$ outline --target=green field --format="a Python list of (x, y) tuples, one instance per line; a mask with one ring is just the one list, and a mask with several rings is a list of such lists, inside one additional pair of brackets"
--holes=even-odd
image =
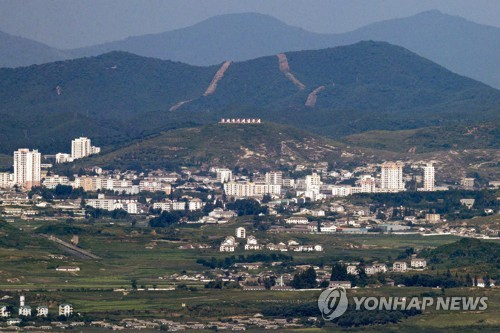
[[(58, 303), (67, 302), (74, 304), (76, 310), (87, 318), (168, 318), (181, 321), (207, 321), (242, 316), (251, 316), (277, 304), (293, 305), (316, 302), (319, 291), (274, 292), (270, 291), (243, 291), (239, 289), (206, 289), (201, 281), (175, 281), (170, 278), (170, 274), (189, 274), (210, 270), (196, 263), (197, 259), (223, 258), (233, 255), (250, 254), (241, 250), (230, 254), (218, 252), (216, 248), (197, 250), (181, 250), (178, 246), (189, 243), (202, 243), (217, 246), (224, 236), (234, 234), (235, 226), (244, 225), (251, 231), (249, 218), (243, 218), (238, 223), (233, 222), (226, 225), (201, 226), (179, 226), (157, 233), (147, 228), (133, 228), (121, 225), (98, 224), (92, 225), (80, 224), (79, 245), (102, 258), (98, 260), (84, 260), (67, 253), (53, 243), (36, 235), (35, 230), (46, 222), (28, 222), (0, 223), (0, 289), (2, 293), (14, 297), (6, 302), (15, 305), (21, 291), (32, 304), (48, 304), (54, 312)], [(329, 235), (287, 234), (269, 235), (262, 232), (255, 232), (256, 237), (263, 243), (285, 241), (294, 239), (304, 244), (322, 244), (326, 250), (321, 253), (283, 253), (292, 256), (295, 264), (330, 264), (336, 260), (356, 260), (363, 259), (367, 261), (394, 259), (409, 247), (420, 249), (452, 243), (459, 238), (448, 236), (423, 237), (419, 235)], [(468, 296), (477, 294), (489, 296), (489, 309), (480, 313), (470, 313), (439, 311), (428, 311), (395, 324), (383, 326), (389, 331), (454, 331), (461, 329), (485, 331), (500, 327), (500, 321), (497, 315), (500, 308), (500, 294), (496, 289), (454, 288), (445, 290), (446, 295)], [(349, 295), (378, 296), (418, 296), (425, 292), (442, 292), (426, 288), (410, 288), (384, 287), (355, 289), (349, 291)], [(144, 291), (131, 291), (131, 280), (136, 280), (138, 288), (145, 287), (169, 288), (184, 283), (192, 290)], [(54, 269), (62, 265), (75, 265), (82, 269), (78, 272), (59, 272)], [(338, 326), (328, 323), (322, 330), (336, 330)], [(62, 260), (49, 258), (50, 254), (66, 256)], [(62, 239), (70, 241), (72, 235), (57, 235)], [(113, 291), (113, 288), (126, 288), (126, 291)], [(370, 327), (373, 331), (377, 331), (376, 327)], [(307, 332), (318, 330), (311, 328)]]

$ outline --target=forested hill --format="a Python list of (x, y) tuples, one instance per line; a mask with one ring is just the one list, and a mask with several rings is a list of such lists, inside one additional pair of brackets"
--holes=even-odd
[(172, 128), (217, 122), (222, 117), (260, 117), (266, 120), (285, 123), (332, 137), (336, 137), (371, 130), (391, 130), (498, 119), (500, 112), (500, 92), (479, 82), (457, 75), (403, 48), (380, 42), (361, 42), (353, 45), (315, 51), (290, 52), (238, 63), (225, 63), (218, 66), (198, 67), (175, 62), (146, 58), (121, 52), (114, 52), (100, 56), (13, 69), (0, 69), (0, 130), (1, 152), (8, 153), (21, 146), (42, 149), (46, 154), (69, 149), (69, 139), (80, 135), (90, 136), (100, 145), (116, 144)]

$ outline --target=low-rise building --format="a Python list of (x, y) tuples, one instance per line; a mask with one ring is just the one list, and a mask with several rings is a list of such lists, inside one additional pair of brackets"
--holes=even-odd
[(421, 269), (425, 268), (427, 265), (427, 263), (425, 259), (417, 258), (413, 258), (411, 259), (411, 263), (410, 265), (412, 268)]
[(307, 218), (305, 217), (298, 216), (295, 216), (285, 219), (285, 222), (288, 224), (308, 224), (309, 222)]
[(46, 306), (38, 306), (36, 309), (37, 314), (36, 315), (36, 316), (41, 317), (47, 317), (49, 312), (48, 307)]
[(74, 310), (72, 305), (70, 304), (62, 304), (60, 305), (59, 306), (59, 316), (63, 316), (68, 317), (72, 315)]
[(397, 261), (393, 263), (393, 271), (396, 272), (406, 272), (407, 270), (407, 262)]
[(346, 289), (350, 289), (352, 285), (351, 282), (352, 281), (330, 281), (329, 285), (329, 289), (330, 288), (342, 287)]

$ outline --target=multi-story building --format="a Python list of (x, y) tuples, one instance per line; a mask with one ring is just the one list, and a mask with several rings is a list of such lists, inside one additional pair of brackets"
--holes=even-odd
[(462, 178), (461, 181), (461, 186), (465, 189), (473, 189), (475, 184), (475, 179), (473, 178)]
[(423, 168), (424, 172), (423, 191), (435, 191), (435, 169), (432, 163), (427, 163), (425, 167)]
[(283, 173), (279, 171), (275, 172), (269, 172), (265, 174), (265, 182), (270, 185), (283, 185)]
[(47, 317), (49, 311), (47, 306), (38, 306), (36, 309), (36, 316), (41, 317)]
[(246, 229), (243, 227), (238, 227), (236, 230), (236, 237), (239, 238), (246, 238)]
[(100, 153), (100, 147), (96, 147), (91, 145), (91, 140), (85, 137), (81, 137), (76, 139), (72, 140), (71, 151), (71, 157), (73, 160), (76, 159), (83, 158), (91, 155)]
[(417, 258), (413, 258), (411, 259), (411, 263), (410, 265), (412, 268), (421, 269), (425, 268), (427, 265), (427, 263), (425, 259)]
[(397, 261), (393, 263), (393, 267), (392, 267), (394, 272), (406, 272), (407, 270), (407, 262)]
[(11, 174), (9, 173), (3, 172), (1, 173), (0, 174), (0, 188), (7, 188), (11, 186), (12, 184), (11, 178)]
[(69, 181), (68, 177), (64, 176), (55, 175), (46, 177), (45, 178), (43, 182), (43, 186), (44, 186), (50, 189), (53, 189), (57, 187), (57, 185), (69, 185)]
[(39, 186), (41, 179), (41, 154), (36, 150), (31, 151), (28, 149), (23, 148), (18, 150), (14, 152), (14, 184), (25, 188), (30, 189), (34, 186)]
[(321, 185), (321, 176), (316, 173), (311, 174), (313, 175), (307, 175), (305, 178), (305, 186), (307, 191), (317, 191), (319, 194), (319, 190)]
[(59, 306), (59, 316), (64, 316), (68, 317), (72, 315), (74, 310), (72, 305), (70, 304), (62, 304), (60, 305)]
[(403, 175), (402, 168), (403, 170), (403, 164), (398, 162), (387, 162), (382, 164), (381, 169), (381, 189), (386, 191), (395, 192), (404, 190)]
[(233, 179), (232, 171), (226, 168), (217, 168), (216, 171), (217, 182), (222, 183), (231, 182)]
[(85, 137), (82, 137), (72, 140), (71, 145), (71, 156), (73, 159), (77, 159), (86, 157), (91, 155), (91, 140)]
[(372, 176), (368, 175), (363, 175), (358, 183), (359, 183), (360, 191), (362, 193), (374, 193), (376, 190), (376, 182), (374, 178)]
[(57, 165), (58, 164), (61, 163), (73, 162), (73, 157), (72, 159), (71, 154), (65, 153), (57, 153), (55, 156)]

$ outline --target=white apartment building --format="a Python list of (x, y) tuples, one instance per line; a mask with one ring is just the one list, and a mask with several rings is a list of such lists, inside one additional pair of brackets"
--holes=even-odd
[(331, 191), (332, 192), (332, 196), (340, 196), (338, 197), (348, 196), (352, 194), (352, 187), (350, 186), (332, 186)]
[(217, 168), (216, 171), (217, 182), (222, 183), (230, 182), (233, 180), (233, 176), (232, 171), (226, 168)]
[(321, 185), (321, 176), (316, 173), (311, 174), (313, 175), (307, 175), (305, 178), (305, 186), (307, 191), (317, 191), (319, 194), (319, 190)]
[(91, 146), (91, 140), (88, 138), (84, 137), (80, 137), (73, 140), (72, 139), (71, 148), (71, 157), (73, 160), (76, 159), (83, 158), (91, 155), (100, 153), (100, 147)]
[(236, 237), (239, 238), (246, 238), (246, 229), (243, 227), (238, 227), (236, 230)]
[(224, 190), (227, 196), (244, 197), (261, 197), (266, 194), (275, 195), (281, 195), (281, 185), (274, 185), (263, 183), (237, 182), (229, 182), (224, 184)]
[(402, 170), (403, 168), (403, 164), (398, 162), (387, 162), (382, 164), (381, 169), (381, 189), (387, 191), (391, 192), (404, 191), (403, 174)]
[(163, 191), (168, 195), (172, 192), (172, 188), (171, 184), (170, 184), (158, 179), (145, 179), (140, 181), (139, 185), (140, 191), (148, 191), (150, 192)]
[(73, 159), (77, 159), (86, 157), (91, 155), (91, 140), (85, 137), (82, 137), (72, 140), (71, 145), (71, 156)]
[(423, 168), (424, 174), (424, 178), (423, 191), (435, 191), (435, 169), (432, 163), (427, 163), (425, 167)]
[(39, 186), (41, 179), (41, 154), (36, 150), (30, 151), (29, 149), (23, 148), (18, 150), (14, 152), (14, 184), (16, 184), (27, 189), (30, 189), (34, 186)]
[(277, 172), (269, 172), (265, 174), (265, 182), (270, 185), (283, 185), (283, 173), (279, 171)]
[(374, 193), (376, 190), (376, 182), (374, 178), (372, 176), (368, 175), (363, 175), (358, 183), (359, 183), (361, 193)]
[(58, 153), (55, 155), (56, 159), (56, 164), (62, 163), (73, 162), (73, 157), (72, 159), (71, 154), (65, 153)]
[(1, 173), (0, 174), (0, 188), (6, 188), (11, 187), (12, 184), (11, 175), (12, 174), (3, 172)]
[(43, 184), (46, 188), (53, 189), (57, 187), (57, 185), (69, 185), (69, 181), (68, 177), (64, 176), (54, 175), (53, 176), (49, 176), (44, 179)]
[(153, 208), (155, 209), (159, 209), (163, 211), (183, 210), (187, 209), (186, 208), (186, 202), (182, 201), (175, 201), (167, 200), (164, 202), (158, 202), (153, 204)]
[(122, 209), (126, 211), (130, 214), (138, 214), (138, 205), (136, 200), (118, 200), (114, 199), (106, 198), (104, 194), (99, 194), (97, 199), (87, 199), (87, 205), (97, 209), (101, 209), (105, 210), (112, 211), (116, 209)]

